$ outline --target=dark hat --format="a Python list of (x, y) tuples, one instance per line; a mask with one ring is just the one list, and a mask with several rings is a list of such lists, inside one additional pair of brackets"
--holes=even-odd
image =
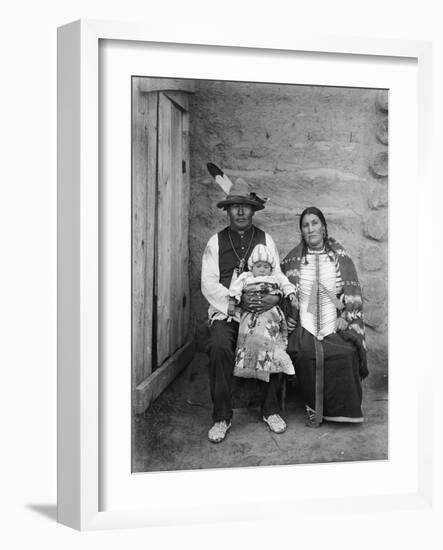
[(209, 172), (227, 195), (225, 199), (217, 203), (217, 207), (225, 209), (232, 204), (246, 204), (252, 206), (255, 211), (263, 209), (265, 204), (268, 199), (258, 197), (255, 192), (252, 192), (248, 183), (240, 177), (233, 184), (222, 170), (212, 163), (208, 163), (207, 166)]

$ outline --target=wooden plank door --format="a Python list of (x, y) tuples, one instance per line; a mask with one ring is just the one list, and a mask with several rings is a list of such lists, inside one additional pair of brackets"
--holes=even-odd
[(187, 98), (184, 94), (174, 93), (159, 93), (158, 104), (159, 113), (158, 120), (159, 127), (158, 136), (158, 204), (156, 289), (157, 311), (157, 355), (156, 362), (158, 367), (185, 343), (189, 319), (188, 240), (188, 225), (189, 221), (188, 206), (189, 202), (188, 121)]
[(154, 369), (152, 348), (154, 280), (156, 216), (157, 145), (158, 94), (143, 94), (139, 92), (139, 79), (134, 79), (133, 86), (132, 149), (133, 182), (132, 193), (132, 324), (133, 346), (132, 360), (133, 366), (133, 386), (137, 386), (151, 374)]
[(160, 79), (133, 78), (133, 210), (132, 214), (133, 234), (132, 264), (133, 304), (132, 324), (133, 328), (133, 384), (136, 412), (142, 412), (174, 378), (193, 356), (193, 347), (189, 332), (189, 314), (190, 306), (188, 269), (189, 255), (188, 239), (190, 186), (189, 167), (189, 118), (187, 93), (173, 90), (162, 92), (156, 87), (165, 83)]

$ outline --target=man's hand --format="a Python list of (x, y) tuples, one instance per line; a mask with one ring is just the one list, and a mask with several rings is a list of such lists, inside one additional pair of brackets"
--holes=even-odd
[(345, 330), (348, 328), (348, 324), (346, 320), (341, 317), (338, 317), (336, 325), (336, 330), (339, 331)]
[(241, 307), (251, 312), (261, 313), (261, 312), (269, 310), (280, 302), (280, 297), (276, 295), (268, 294), (261, 296), (253, 296), (245, 294), (242, 296)]
[(293, 332), (297, 325), (297, 321), (293, 318), (292, 317), (288, 317), (287, 320), (288, 333), (289, 333)]

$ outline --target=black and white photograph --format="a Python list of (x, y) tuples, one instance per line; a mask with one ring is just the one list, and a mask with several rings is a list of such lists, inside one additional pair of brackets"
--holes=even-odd
[(132, 76), (132, 472), (145, 472), (384, 460), (388, 460), (388, 182), (389, 90), (271, 83), (180, 79)]

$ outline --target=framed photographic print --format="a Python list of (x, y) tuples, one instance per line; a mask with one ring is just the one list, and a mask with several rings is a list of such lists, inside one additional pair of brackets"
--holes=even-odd
[[(332, 505), (342, 511), (358, 504), (369, 509), (428, 506), (431, 488), (430, 427), (417, 422), (429, 381), (432, 350), (425, 351), (418, 345), (425, 329), (418, 322), (432, 291), (410, 250), (431, 251), (419, 221), (429, 208), (431, 183), (428, 176), (430, 47), (426, 43), (298, 36), (280, 40), (216, 38), (209, 44), (177, 34), (170, 37), (136, 25), (81, 20), (59, 29), (59, 320), (58, 453), (59, 521), (82, 530), (186, 522), (280, 517), (311, 502), (317, 511)], [(406, 317), (408, 321), (408, 347), (404, 346)], [(401, 424), (408, 415), (408, 434)]]
[[(388, 181), (387, 166), (388, 138), (388, 90), (376, 89), (226, 81), (145, 77), (132, 78), (133, 95), (132, 112), (133, 185), (132, 204), (133, 409), (134, 417), (132, 468), (134, 472), (168, 470), (387, 459), (388, 297)], [(297, 428), (305, 425), (304, 395), (314, 411), (314, 367), (310, 361), (295, 374), (284, 343), (281, 351), (269, 351), (270, 369), (279, 370), (270, 382), (262, 371), (244, 373), (236, 367), (228, 389), (230, 396), (215, 395), (222, 390), (216, 369), (224, 367), (223, 353), (232, 353), (226, 360), (227, 370), (244, 361), (240, 344), (234, 357), (223, 333), (213, 332), (240, 325), (223, 318), (224, 304), (215, 294), (227, 294), (233, 266), (251, 257), (262, 230), (273, 238), (287, 272), (289, 264), (282, 258), (299, 243), (300, 212), (314, 205), (324, 214), (328, 233), (353, 252), (364, 290), (367, 352), (371, 375), (361, 388), (357, 347), (350, 346), (352, 358), (347, 374), (343, 357), (338, 358), (340, 373), (331, 374), (330, 357), (325, 357), (324, 419), (331, 421), (317, 433)], [(229, 170), (233, 188), (245, 181), (253, 181), (256, 194), (269, 197), (265, 208), (258, 210), (243, 234), (238, 232), (235, 218), (226, 232), (226, 212), (216, 206), (225, 196), (207, 170), (208, 159)], [(260, 338), (270, 350), (275, 341), (260, 330), (260, 320), (265, 318), (281, 331), (288, 330), (278, 317), (282, 308), (266, 313), (242, 316), (239, 338), (246, 329), (245, 348), (255, 358), (260, 352), (261, 342), (250, 345), (249, 340)], [(206, 435), (208, 421), (228, 404), (235, 410), (227, 446), (214, 450)], [(263, 393), (272, 402), (265, 404), (288, 425), (283, 438), (264, 426), (259, 413)], [(201, 272), (208, 235), (218, 234), (219, 258), (204, 276)], [(240, 234), (238, 251), (232, 249), (236, 236)], [(364, 417), (359, 402), (364, 389)], [(330, 338), (321, 344), (326, 353)], [(329, 260), (321, 269), (332, 268)], [(302, 322), (312, 330), (307, 318)]]

